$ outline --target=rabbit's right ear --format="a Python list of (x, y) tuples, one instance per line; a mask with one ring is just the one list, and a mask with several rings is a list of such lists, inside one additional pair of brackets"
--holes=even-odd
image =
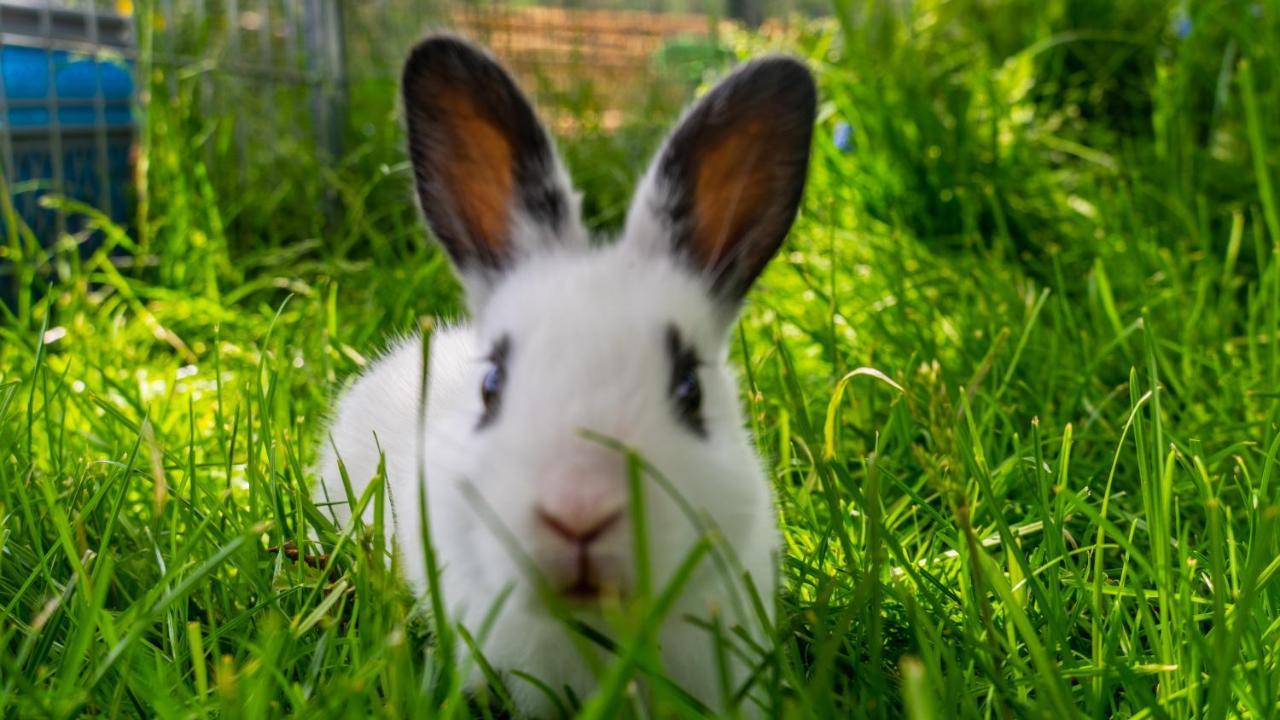
[(435, 36), (422, 41), (410, 54), (403, 71), (402, 87), (410, 154), (419, 202), (431, 229), (451, 257), (474, 304), (518, 257), (543, 245), (586, 242), (568, 180), (535, 113), (508, 73), (483, 51), (454, 36)]
[(690, 109), (658, 154), (639, 189), (627, 219), (626, 241), (676, 255), (706, 280), (713, 295), (734, 312), (752, 283), (779, 249), (796, 216), (806, 178), (816, 106), (816, 88), (812, 76), (801, 62), (784, 56), (769, 56), (744, 64), (715, 87)]

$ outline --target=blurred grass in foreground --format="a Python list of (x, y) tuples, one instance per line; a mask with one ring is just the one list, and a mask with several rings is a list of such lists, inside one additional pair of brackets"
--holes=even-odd
[[(806, 205), (789, 247), (753, 295), (737, 345), (755, 437), (773, 466), (789, 544), (777, 637), (754, 691), (775, 714), (794, 717), (1275, 717), (1280, 715), (1280, 426), (1280, 199), (1274, 185), (1280, 160), (1280, 10), (1274, 3), (932, 2), (833, 3), (838, 19), (795, 27), (785, 35), (734, 37), (740, 56), (781, 48), (812, 58), (825, 98)], [(455, 316), (460, 306), (445, 260), (421, 240), (386, 87), (368, 86), (371, 133), (335, 165), (291, 146), (273, 147), (275, 171), (230, 178), (225, 162), (234, 108), (210, 115), (187, 83), (157, 84), (144, 145), (148, 195), (136, 233), (105, 226), (107, 247), (85, 259), (66, 238), (47, 256), (20, 234), (5, 239), (7, 255), (28, 282), (13, 312), (0, 319), (0, 715), (315, 716), (499, 713), (502, 689), (470, 704), (381, 559), (377, 530), (345, 538), (328, 572), (269, 550), (306, 539), (308, 468), (333, 386), (422, 316)], [(598, 228), (615, 227), (635, 174), (659, 138), (653, 124), (560, 139)], [(621, 684), (589, 706), (610, 715), (635, 705), (636, 686)], [(144, 260), (123, 271), (107, 260), (113, 250)]]

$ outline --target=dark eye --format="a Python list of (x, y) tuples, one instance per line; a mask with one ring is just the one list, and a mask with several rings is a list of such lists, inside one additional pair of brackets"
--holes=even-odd
[(677, 407), (678, 413), (683, 417), (695, 417), (701, 409), (702, 397), (701, 387), (697, 374), (696, 367), (688, 367), (676, 381), (672, 389), (672, 395)]
[(480, 391), (484, 408), (476, 430), (482, 429), (494, 421), (497, 417), (500, 409), (502, 394), (506, 384), (506, 364), (510, 349), (510, 340), (505, 334), (494, 345), (488, 357), (488, 364), (481, 382)]
[(495, 410), (505, 381), (505, 373), (502, 367), (491, 363), (481, 383), (481, 394), (486, 413), (490, 413)]
[(672, 325), (667, 328), (667, 351), (671, 370), (669, 392), (676, 417), (689, 431), (700, 437), (706, 437), (707, 431), (701, 411), (703, 395), (698, 373), (698, 369), (701, 363), (693, 347), (685, 342), (676, 327)]

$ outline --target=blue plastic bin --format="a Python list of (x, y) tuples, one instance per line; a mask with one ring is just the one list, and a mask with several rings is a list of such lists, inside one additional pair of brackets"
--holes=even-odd
[(10, 46), (2, 46), (0, 50), (0, 66), (3, 70), (5, 104), (8, 108), (7, 128), (15, 129), (48, 128), (51, 124), (50, 102), (51, 90), (55, 88), (59, 123), (63, 129), (93, 128), (99, 123), (94, 102), (99, 79), (104, 103), (104, 124), (111, 129), (132, 127), (131, 105), (133, 90), (132, 68), (122, 61), (118, 63), (99, 61), (63, 50)]
[[(134, 127), (132, 109), (134, 86), (132, 63), (106, 61), (69, 51), (8, 45), (0, 47), (0, 73), (4, 112), (0, 114), (0, 133), (7, 133), (13, 162), (5, 177), (19, 215), (43, 243), (51, 242), (56, 237), (57, 212), (39, 206), (39, 195), (52, 190), (56, 163), (61, 165), (63, 195), (109, 211), (112, 219), (123, 224), (130, 215), (131, 177), (130, 159)], [(40, 181), (45, 189), (32, 192), (14, 192), (30, 181)], [(69, 216), (66, 227), (74, 232), (81, 223)]]

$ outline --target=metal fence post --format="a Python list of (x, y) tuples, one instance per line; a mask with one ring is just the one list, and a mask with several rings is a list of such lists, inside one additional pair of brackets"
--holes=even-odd
[(311, 87), (313, 126), (317, 148), (327, 151), (332, 159), (341, 156), (341, 120), (345, 107), (345, 75), (342, 27), (343, 17), (340, 0), (305, 0), (304, 19), (304, 39), (308, 75)]

